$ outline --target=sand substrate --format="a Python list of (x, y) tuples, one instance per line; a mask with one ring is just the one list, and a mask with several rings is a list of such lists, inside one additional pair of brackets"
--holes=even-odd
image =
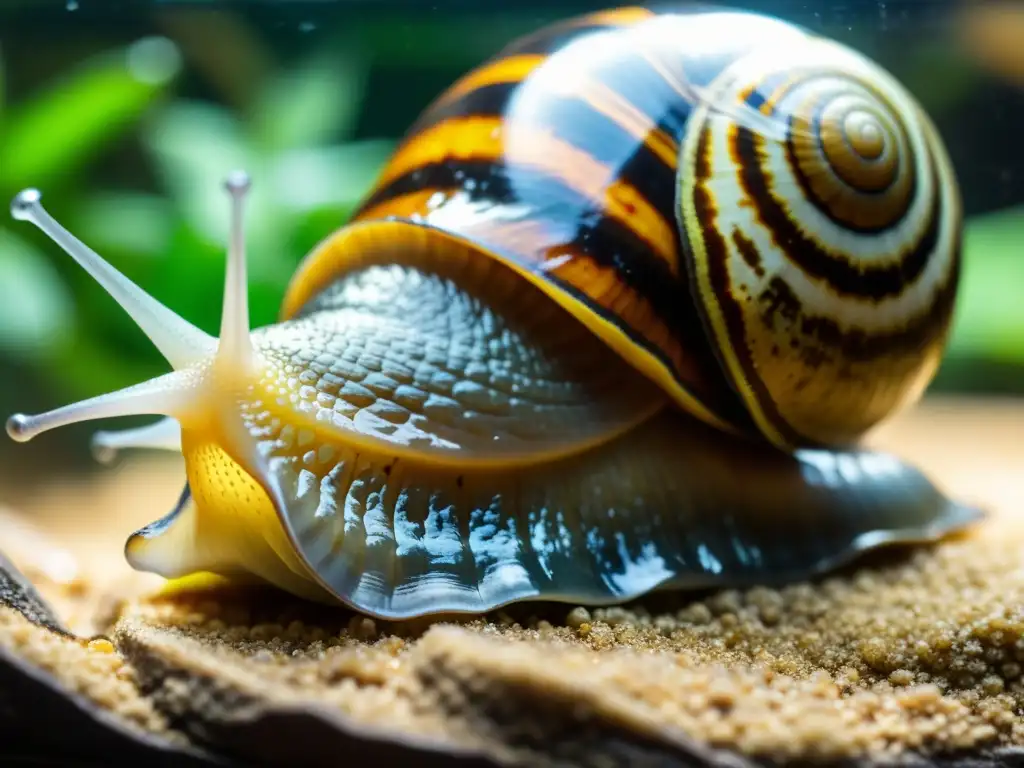
[[(953, 495), (991, 510), (991, 519), (971, 534), (933, 548), (883, 553), (815, 583), (694, 595), (660, 595), (623, 607), (591, 611), (579, 606), (519, 605), (483, 618), (386, 623), (302, 603), (270, 590), (207, 587), (162, 592), (159, 580), (130, 572), (119, 553), (125, 537), (137, 524), (160, 515), (178, 493), (179, 464), (136, 460), (87, 485), (51, 486), (0, 519), (0, 546), (23, 576), (9, 566), (0, 582), (0, 704), (28, 724), (19, 750), (40, 753), (58, 748), (47, 735), (62, 722), (74, 755), (110, 755), (111, 745), (156, 764), (211, 764), (352, 765), (354, 760), (414, 760), (416, 765), (746, 765), (758, 763), (890, 763), (1013, 762), (1024, 737), (1024, 409), (942, 402), (920, 408), (883, 431), (875, 441), (916, 461)], [(56, 713), (41, 728), (35, 705)]]

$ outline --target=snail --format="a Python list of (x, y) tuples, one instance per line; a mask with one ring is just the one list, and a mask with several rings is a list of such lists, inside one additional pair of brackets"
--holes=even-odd
[(882, 544), (935, 542), (978, 522), (984, 512), (949, 498), (923, 472), (894, 455), (862, 447), (865, 434), (921, 397), (939, 365), (949, 332), (960, 272), (962, 215), (957, 179), (938, 132), (913, 96), (881, 67), (849, 48), (776, 18), (749, 12), (709, 9), (670, 12), (622, 7), (568, 19), (520, 39), (455, 83), (424, 111), (395, 150), (357, 212), (302, 259), (286, 290), (277, 324), (249, 329), (242, 211), (251, 179), (241, 170), (226, 178), (232, 214), (219, 339), (193, 326), (135, 286), (54, 220), (31, 188), (15, 198), (11, 213), (45, 231), (121, 304), (174, 368), (158, 378), (40, 415), (10, 417), (7, 432), (22, 441), (60, 425), (104, 417), (150, 414), (164, 417), (150, 426), (96, 436), (99, 448), (154, 447), (181, 451), (188, 481), (175, 510), (129, 537), (124, 551), (131, 566), (172, 578), (205, 572), (269, 583), (295, 595), (393, 619), (440, 613), (481, 613), (525, 599), (610, 605), (658, 590), (780, 583), (821, 575)]

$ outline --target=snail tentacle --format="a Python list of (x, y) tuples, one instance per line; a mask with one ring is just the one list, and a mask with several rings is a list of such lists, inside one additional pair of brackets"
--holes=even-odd
[(26, 188), (12, 200), (11, 211), (13, 218), (34, 224), (71, 256), (121, 305), (175, 369), (185, 368), (209, 356), (214, 349), (215, 340), (173, 312), (141, 289), (63, 227), (42, 207), (40, 191)]
[(983, 513), (952, 501), (915, 468), (895, 457), (854, 446), (875, 424), (919, 397), (935, 372), (945, 344), (959, 277), (962, 213), (955, 173), (937, 130), (906, 88), (864, 56), (786, 22), (756, 13), (692, 8), (664, 12), (632, 8), (586, 15), (523, 37), (459, 81), (420, 115), (350, 219), (310, 252), (292, 277), (275, 324), (252, 331), (248, 317), (243, 210), (250, 179), (239, 172), (226, 181), (232, 212), (219, 340), (206, 336), (138, 289), (49, 217), (31, 189), (16, 198), (11, 212), (45, 230), (124, 306), (177, 370), (167, 376), (37, 417), (15, 416), (7, 427), (18, 440), (75, 420), (146, 412), (168, 417), (144, 428), (95, 436), (101, 458), (128, 445), (181, 450), (188, 482), (174, 511), (131, 536), (124, 552), (132, 567), (174, 578), (202, 572), (266, 581), (295, 594), (394, 619), (450, 611), (480, 612), (528, 598), (614, 604), (661, 587), (705, 588), (793, 581), (816, 575), (881, 544), (935, 541), (978, 520)]
[(254, 352), (250, 337), (243, 213), (245, 198), (251, 185), (249, 176), (242, 172), (235, 172), (226, 179), (225, 187), (231, 197), (231, 232), (229, 242), (217, 362), (219, 366), (243, 374), (252, 373), (254, 369)]
[(199, 382), (196, 373), (192, 368), (167, 374), (123, 389), (71, 404), (38, 415), (15, 414), (8, 418), (6, 427), (10, 438), (24, 443), (42, 433), (56, 428), (86, 421), (114, 417), (160, 414), (178, 417), (187, 415)]
[[(238, 171), (224, 183), (232, 200), (232, 232), (228, 252), (221, 340), (217, 341), (154, 299), (72, 235), (41, 206), (39, 193), (32, 189), (21, 192), (11, 205), (14, 218), (32, 222), (70, 254), (118, 301), (174, 367), (175, 371), (142, 383), (33, 416), (15, 413), (6, 423), (9, 436), (23, 442), (53, 428), (102, 418), (141, 415), (160, 415), (202, 427), (227, 419), (233, 409), (232, 402), (259, 376), (262, 363), (253, 349), (249, 328), (242, 209), (249, 182), (247, 175)], [(118, 434), (104, 431), (94, 439), (94, 448), (109, 458), (108, 448), (136, 445), (176, 448), (178, 426), (165, 420), (149, 427)]]
[(177, 419), (166, 417), (153, 423), (137, 428), (110, 431), (105, 430), (94, 433), (91, 440), (91, 447), (94, 457), (102, 463), (109, 463), (114, 460), (120, 450), (136, 448), (166, 450), (177, 452), (181, 451), (181, 430)]

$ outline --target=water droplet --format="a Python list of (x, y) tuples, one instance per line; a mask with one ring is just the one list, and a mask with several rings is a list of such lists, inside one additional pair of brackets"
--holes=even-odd
[(299, 24), (299, 31), (304, 33), (308, 33), (314, 31), (317, 25), (312, 22), (306, 21)]
[(444, 203), (447, 197), (445, 193), (440, 191), (435, 193), (427, 200), (427, 207), (431, 209), (436, 209)]
[(77, 0), (67, 0), (66, 5), (66, 10), (72, 12), (78, 10), (79, 4)]

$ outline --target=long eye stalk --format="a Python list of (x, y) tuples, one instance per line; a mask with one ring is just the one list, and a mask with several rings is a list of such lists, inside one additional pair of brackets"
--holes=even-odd
[(253, 361), (253, 355), (249, 323), (245, 246), (243, 226), (243, 212), (245, 197), (251, 185), (249, 177), (240, 171), (230, 175), (225, 182), (225, 187), (232, 197), (231, 228), (220, 332), (220, 343), (218, 353), (218, 364), (224, 364), (233, 370), (249, 372)]
[(11, 214), (15, 219), (32, 223), (45, 233), (92, 276), (127, 312), (174, 368), (180, 369), (208, 356), (214, 350), (215, 340), (179, 316), (146, 293), (64, 228), (42, 207), (39, 190), (27, 189), (16, 195), (11, 206)]
[(207, 398), (210, 368), (244, 375), (252, 373), (257, 358), (250, 340), (243, 227), (243, 204), (251, 182), (244, 172), (235, 172), (224, 183), (231, 197), (232, 224), (228, 253), (220, 340), (213, 338), (174, 313), (128, 279), (68, 231), (43, 208), (38, 190), (28, 189), (17, 195), (10, 206), (13, 218), (33, 223), (77, 261), (128, 313), (174, 368), (172, 372), (143, 383), (37, 415), (14, 414), (7, 421), (7, 433), (15, 440), (26, 441), (50, 429), (83, 421), (118, 416), (158, 414), (171, 418), (149, 426), (118, 432), (102, 432), (94, 439), (94, 449), (105, 455), (112, 449), (128, 447), (154, 447), (174, 449), (180, 446), (180, 430), (175, 422), (192, 415), (211, 401)]

